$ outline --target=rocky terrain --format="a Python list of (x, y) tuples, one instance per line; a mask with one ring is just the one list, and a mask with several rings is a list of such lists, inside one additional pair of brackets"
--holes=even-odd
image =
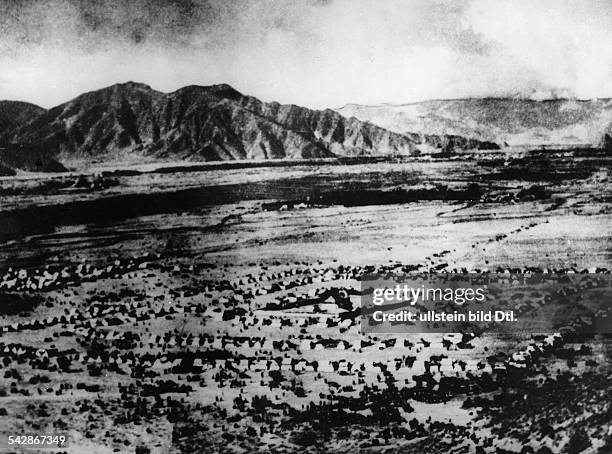
[(483, 98), (477, 99), (436, 100), (400, 105), (384, 104), (371, 106), (365, 105), (349, 104), (336, 110), (343, 115), (372, 123), (400, 134), (407, 131), (426, 134), (455, 134), (474, 139), (492, 141), (501, 145), (520, 146), (590, 146), (599, 147), (605, 144), (605, 133), (609, 134), (612, 126), (612, 99), (581, 100), (569, 99), (533, 100), (529, 99)]

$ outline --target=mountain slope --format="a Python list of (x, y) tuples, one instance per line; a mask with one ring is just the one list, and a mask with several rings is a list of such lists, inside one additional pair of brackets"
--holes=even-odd
[(188, 86), (168, 94), (156, 91), (143, 84), (127, 82), (84, 94), (68, 102), (43, 112), (31, 121), (4, 134), (4, 141), (17, 144), (32, 144), (61, 159), (99, 159), (116, 160), (126, 156), (145, 156), (152, 159), (216, 160), (290, 158), (315, 158), (319, 157), (398, 154), (407, 155), (443, 148), (474, 148), (491, 145), (456, 137), (439, 137), (395, 133), (375, 125), (352, 118), (346, 118), (332, 110), (318, 111), (296, 106), (262, 102), (253, 97), (243, 95), (228, 85), (200, 86)]
[(562, 99), (539, 101), (524, 99), (485, 98), (478, 99), (437, 100), (403, 105), (384, 105), (369, 106), (350, 104), (336, 110), (343, 115), (354, 117), (363, 121), (368, 121), (396, 132), (414, 131), (435, 134), (455, 134), (480, 140), (488, 140), (501, 144), (505, 142), (510, 145), (597, 145), (601, 143), (605, 129), (612, 123), (612, 99), (583, 100)]
[(68, 170), (51, 155), (38, 147), (8, 144), (0, 148), (0, 176), (11, 176), (16, 174), (18, 170), (33, 172), (60, 172)]
[(27, 123), (37, 116), (46, 111), (43, 108), (26, 102), (0, 100), (0, 136), (20, 125)]
[[(49, 155), (36, 148), (0, 142), (0, 176), (13, 175), (19, 170), (43, 172), (53, 172), (65, 170), (65, 168)], [(6, 101), (0, 101), (0, 138), (21, 125), (26, 124), (44, 113), (45, 109), (30, 103), (15, 101)]]

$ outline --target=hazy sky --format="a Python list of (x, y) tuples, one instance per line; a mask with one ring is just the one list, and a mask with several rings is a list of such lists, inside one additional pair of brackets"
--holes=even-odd
[(97, 0), (12, 0), (0, 2), (0, 99), (19, 99), (50, 107), (89, 90), (129, 80), (144, 82), (161, 91), (171, 91), (188, 84), (229, 83), (239, 90), (266, 100), (316, 107), (336, 107), (348, 103), (402, 103), (425, 99), (499, 95), (534, 97), (573, 96), (581, 98), (612, 97), (612, 0), (391, 0), (184, 0), (164, 1), (142, 0), (109, 1)]

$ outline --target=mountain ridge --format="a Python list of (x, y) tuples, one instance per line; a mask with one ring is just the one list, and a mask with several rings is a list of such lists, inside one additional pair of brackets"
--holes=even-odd
[(470, 101), (478, 100), (485, 101), (489, 100), (493, 101), (496, 100), (500, 101), (503, 100), (508, 101), (512, 100), (536, 103), (549, 103), (563, 101), (590, 102), (593, 101), (612, 101), (612, 97), (596, 98), (579, 98), (567, 97), (538, 99), (534, 99), (523, 97), (483, 96), (483, 97), (439, 98), (435, 98), (403, 103), (383, 102), (373, 104), (351, 103), (346, 103), (341, 106), (332, 108), (332, 110), (341, 110), (346, 107), (356, 106), (379, 107), (384, 106), (397, 107), (401, 107), (427, 103), (434, 102)]
[(408, 131), (419, 132), (457, 134), (470, 138), (492, 141), (513, 146), (532, 146), (575, 145), (600, 147), (604, 141), (606, 132), (612, 124), (612, 98), (583, 99), (561, 98), (540, 100), (521, 98), (485, 97), (481, 98), (464, 98), (444, 100), (430, 100), (412, 103), (365, 105), (352, 103), (336, 109), (339, 113), (373, 123), (396, 132)]

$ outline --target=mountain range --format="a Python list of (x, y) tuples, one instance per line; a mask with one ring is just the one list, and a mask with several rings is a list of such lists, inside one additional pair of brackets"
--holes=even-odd
[(612, 100), (577, 101), (573, 100), (537, 101), (493, 98), (435, 101), (395, 106), (387, 104), (372, 106), (350, 104), (338, 109), (314, 110), (298, 106), (268, 102), (240, 93), (229, 85), (187, 86), (170, 93), (163, 93), (141, 83), (127, 82), (86, 93), (48, 110), (31, 104), (13, 101), (0, 101), (0, 174), (14, 174), (16, 170), (37, 171), (61, 171), (67, 168), (101, 164), (188, 160), (200, 161), (251, 160), (400, 155), (405, 156), (473, 149), (495, 149), (508, 145), (547, 145), (551, 144), (604, 145), (612, 127)]
[[(4, 144), (0, 165), (33, 171), (31, 163), (40, 163), (39, 171), (59, 168), (48, 159), (60, 162), (99, 163), (170, 160), (216, 161), (251, 159), (310, 158), (366, 156), (405, 155), (460, 148), (498, 148), (494, 144), (452, 135), (433, 135), (398, 133), (355, 118), (347, 118), (332, 110), (313, 110), (293, 105), (282, 105), (276, 102), (266, 103), (242, 94), (228, 85), (188, 86), (171, 93), (161, 93), (144, 84), (129, 82), (85, 93), (68, 102), (47, 110), (25, 103), (0, 102), (0, 142)], [(29, 157), (20, 165), (15, 158), (21, 154)]]
[(528, 99), (494, 98), (437, 100), (401, 105), (382, 104), (378, 105), (367, 105), (349, 104), (336, 110), (343, 115), (357, 118), (363, 121), (368, 121), (395, 132), (401, 133), (405, 131), (433, 134), (454, 134), (474, 139), (494, 142), (504, 146), (524, 146), (528, 147), (551, 146), (601, 146), (612, 129), (612, 99), (577, 100), (573, 99), (557, 99), (537, 101)]

